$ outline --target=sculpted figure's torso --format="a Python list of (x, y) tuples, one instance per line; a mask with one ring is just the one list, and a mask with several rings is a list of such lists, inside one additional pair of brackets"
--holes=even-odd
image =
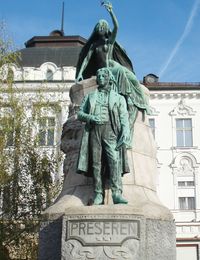
[(109, 61), (111, 58), (112, 49), (112, 45), (110, 44), (109, 43), (107, 39), (103, 39), (101, 40), (100, 40), (94, 44), (93, 44), (91, 48), (92, 52), (92, 56), (93, 54), (95, 58), (96, 67), (98, 68), (109, 67)]

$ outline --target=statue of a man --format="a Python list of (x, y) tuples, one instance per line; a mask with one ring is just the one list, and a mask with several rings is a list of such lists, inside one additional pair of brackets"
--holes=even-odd
[(80, 107), (78, 114), (78, 119), (86, 123), (85, 129), (83, 134), (79, 158), (78, 165), (78, 172), (83, 172), (87, 176), (93, 176), (95, 196), (93, 204), (98, 205), (103, 204), (103, 198), (102, 175), (103, 169), (106, 168), (109, 176), (112, 193), (113, 203), (116, 204), (127, 204), (127, 200), (122, 197), (122, 174), (129, 171), (126, 155), (126, 147), (130, 147), (130, 131), (127, 107), (127, 105), (124, 97), (115, 91), (115, 80), (111, 71), (107, 68), (102, 68), (97, 71), (97, 79), (98, 89), (86, 95)]

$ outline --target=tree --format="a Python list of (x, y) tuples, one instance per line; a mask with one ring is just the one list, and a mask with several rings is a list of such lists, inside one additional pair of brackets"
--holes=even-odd
[(36, 134), (36, 129), (37, 123), (41, 116), (40, 109), (45, 104), (45, 100), (39, 92), (37, 99), (37, 107), (29, 113), (27, 113), (27, 101), (14, 84), (14, 75), (12, 69), (13, 64), (18, 66), (17, 62), (20, 58), (19, 52), (13, 50), (12, 43), (6, 35), (5, 25), (1, 22), (0, 27), (0, 197), (0, 259), (37, 259), (38, 230), (41, 213), (44, 208), (51, 204), (60, 188), (60, 182), (56, 182), (54, 179), (55, 174), (58, 170), (60, 156), (58, 151), (41, 150), (38, 146), (40, 136)]

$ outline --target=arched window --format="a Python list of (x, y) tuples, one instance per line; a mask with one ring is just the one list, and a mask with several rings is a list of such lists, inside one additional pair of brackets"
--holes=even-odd
[(46, 72), (46, 80), (49, 81), (53, 80), (53, 74), (52, 70), (48, 69)]

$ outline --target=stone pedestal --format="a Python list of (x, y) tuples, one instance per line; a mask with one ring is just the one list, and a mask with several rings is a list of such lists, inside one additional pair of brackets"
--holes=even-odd
[[(46, 215), (46, 224), (44, 220), (40, 233), (40, 250), (39, 259), (46, 260), (72, 260), (83, 259), (108, 260), (112, 259), (121, 260), (125, 259), (130, 260), (175, 260), (175, 227), (170, 215), (165, 209), (158, 206), (152, 205), (149, 212), (146, 216), (139, 210), (127, 205), (114, 205), (112, 206), (95, 206), (75, 207), (67, 209), (64, 215), (59, 218), (54, 215)], [(159, 216), (157, 219), (155, 215)]]
[[(123, 177), (123, 195), (128, 201), (128, 205), (113, 205), (110, 188), (106, 186), (104, 205), (100, 206), (88, 206), (93, 198), (93, 183), (91, 178), (87, 178), (76, 173), (76, 169), (79, 149), (84, 125), (76, 119), (76, 110), (85, 94), (96, 88), (94, 78), (73, 86), (70, 93), (72, 102), (70, 116), (63, 129), (62, 142), (61, 148), (65, 152), (66, 156), (64, 167), (65, 178), (62, 192), (54, 204), (45, 211), (40, 233), (39, 256), (39, 260), (55, 260), (64, 259), (68, 260), (87, 259), (104, 260), (108, 259), (153, 260), (176, 260), (175, 247), (175, 227), (172, 215), (168, 209), (161, 204), (156, 193), (156, 180), (157, 176), (156, 155), (156, 146), (148, 122), (147, 116), (139, 112), (134, 126), (133, 145), (133, 149), (128, 152), (129, 164), (131, 172), (127, 174)], [(145, 87), (141, 85), (147, 95), (148, 91)]]

